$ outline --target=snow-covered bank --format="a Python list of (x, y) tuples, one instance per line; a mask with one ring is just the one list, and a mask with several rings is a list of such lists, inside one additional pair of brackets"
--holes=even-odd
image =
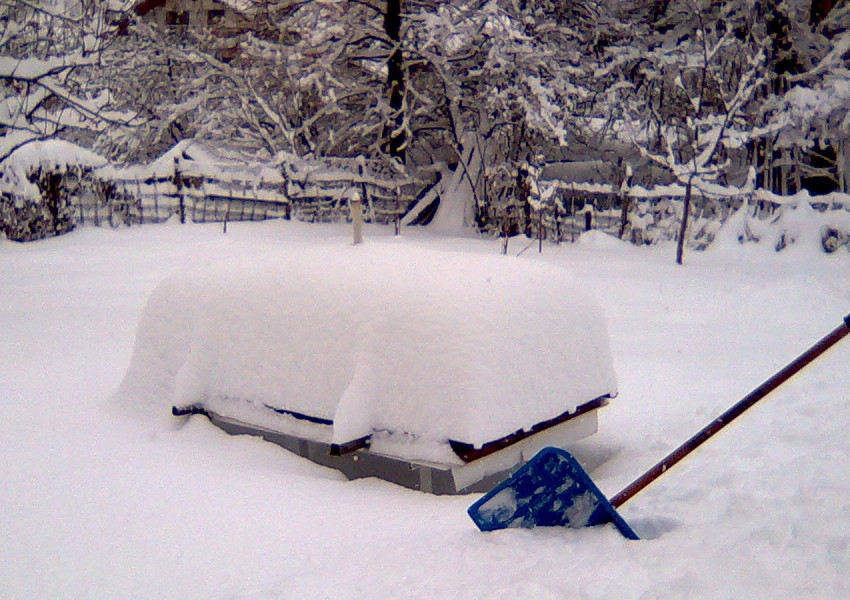
[[(127, 416), (108, 401), (129, 363), (136, 329), (146, 298), (160, 281), (174, 271), (267, 252), (298, 254), (330, 246), (349, 247), (347, 230), (282, 222), (232, 225), (225, 237), (217, 226), (165, 226), (113, 231), (92, 229), (25, 246), (0, 241), (0, 383), (3, 423), (0, 559), (0, 587), (9, 598), (318, 598), (339, 596), (601, 598), (840, 598), (850, 594), (850, 552), (850, 448), (847, 444), (850, 343), (842, 343), (662, 480), (624, 506), (621, 513), (647, 540), (629, 544), (610, 528), (582, 531), (538, 530), (480, 534), (464, 512), (474, 497), (432, 497), (373, 480), (345, 482), (336, 474), (257, 440), (228, 437), (197, 416), (180, 430)], [(850, 256), (813, 254), (792, 248), (779, 254), (757, 245), (688, 254), (684, 268), (673, 264), (671, 247), (635, 248), (596, 235), (577, 245), (545, 246), (542, 257), (527, 250), (518, 260), (552, 262), (573, 272), (604, 305), (620, 389), (618, 399), (601, 413), (600, 432), (574, 448), (600, 487), (610, 495), (834, 326), (850, 311)], [(367, 245), (425, 246), (457, 252), (498, 255), (498, 242), (433, 236), (414, 230), (395, 240), (385, 230), (366, 228)]]

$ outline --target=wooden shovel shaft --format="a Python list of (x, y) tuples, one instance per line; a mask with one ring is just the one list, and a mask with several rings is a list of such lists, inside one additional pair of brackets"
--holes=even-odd
[(836, 328), (782, 369), (776, 373), (748, 394), (737, 403), (672, 452), (616, 495), (610, 501), (614, 507), (619, 507), (634, 496), (743, 413), (817, 358), (828, 349), (850, 333), (850, 314), (848, 314), (841, 325)]

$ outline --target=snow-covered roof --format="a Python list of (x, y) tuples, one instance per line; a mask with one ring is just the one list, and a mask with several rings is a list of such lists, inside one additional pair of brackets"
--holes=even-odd
[(157, 404), (162, 415), (173, 405), (184, 406), (199, 402), (239, 418), (247, 404), (266, 405), (333, 422), (332, 440), (340, 444), (378, 431), (401, 437), (412, 449), (412, 457), (434, 459), (433, 449), (452, 440), (480, 445), (560, 415), (592, 399), (617, 392), (604, 317), (597, 305), (563, 269), (517, 258), (451, 253), (387, 243), (353, 247), (343, 244), (306, 250), (296, 259), (263, 255), (174, 276), (162, 283), (150, 299), (139, 326), (133, 359), (122, 388), (124, 394)]
[(589, 183), (605, 183), (611, 179), (612, 166), (608, 161), (596, 159), (594, 160), (584, 160), (564, 161), (549, 163), (542, 167), (540, 174), (540, 179), (584, 182)]
[[(155, 9), (166, 5), (168, 0), (140, 0), (133, 3), (133, 8), (138, 15), (144, 15)], [(244, 12), (251, 10), (254, 6), (250, 0), (212, 0), (214, 4), (230, 8), (237, 11)], [(191, 6), (192, 2), (186, 0), (185, 4), (187, 8)]]

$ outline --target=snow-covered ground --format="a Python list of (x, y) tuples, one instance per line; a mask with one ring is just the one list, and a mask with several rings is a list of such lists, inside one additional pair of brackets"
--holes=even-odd
[[(230, 225), (227, 236), (217, 226), (152, 226), (118, 230), (84, 229), (63, 237), (26, 245), (0, 241), (0, 410), (3, 436), (0, 451), (0, 596), (7, 598), (337, 598), (342, 597), (491, 598), (842, 598), (850, 596), (850, 369), (850, 340), (846, 340), (621, 509), (624, 518), (646, 539), (629, 543), (610, 527), (582, 530), (537, 529), (479, 533), (464, 511), (479, 496), (435, 497), (374, 480), (346, 482), (337, 474), (255, 439), (230, 437), (196, 416), (181, 428), (131, 412), (112, 398), (129, 364), (142, 307), (159, 281), (178, 270), (269, 251), (299, 257), (317, 249), (350, 245), (349, 232), (341, 227), (274, 222)], [(607, 315), (620, 395), (600, 415), (600, 432), (572, 449), (609, 496), (831, 329), (850, 311), (850, 252), (825, 255), (803, 246), (777, 254), (770, 247), (721, 245), (703, 254), (689, 253), (684, 268), (674, 264), (672, 247), (636, 248), (595, 234), (575, 245), (545, 246), (542, 256), (513, 240), (507, 261), (552, 263), (572, 272), (600, 301)], [(437, 236), (415, 229), (394, 240), (386, 229), (365, 229), (370, 251), (391, 253), (399, 245), (498, 255), (499, 241)]]

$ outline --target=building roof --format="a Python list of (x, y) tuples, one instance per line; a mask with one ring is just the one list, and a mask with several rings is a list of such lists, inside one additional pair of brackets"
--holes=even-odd
[[(138, 15), (142, 16), (157, 8), (164, 6), (168, 0), (140, 0), (134, 4), (134, 12)], [(238, 0), (214, 0), (218, 4), (236, 12), (244, 13), (248, 7), (245, 2)], [(188, 7), (188, 2), (184, 1)]]

